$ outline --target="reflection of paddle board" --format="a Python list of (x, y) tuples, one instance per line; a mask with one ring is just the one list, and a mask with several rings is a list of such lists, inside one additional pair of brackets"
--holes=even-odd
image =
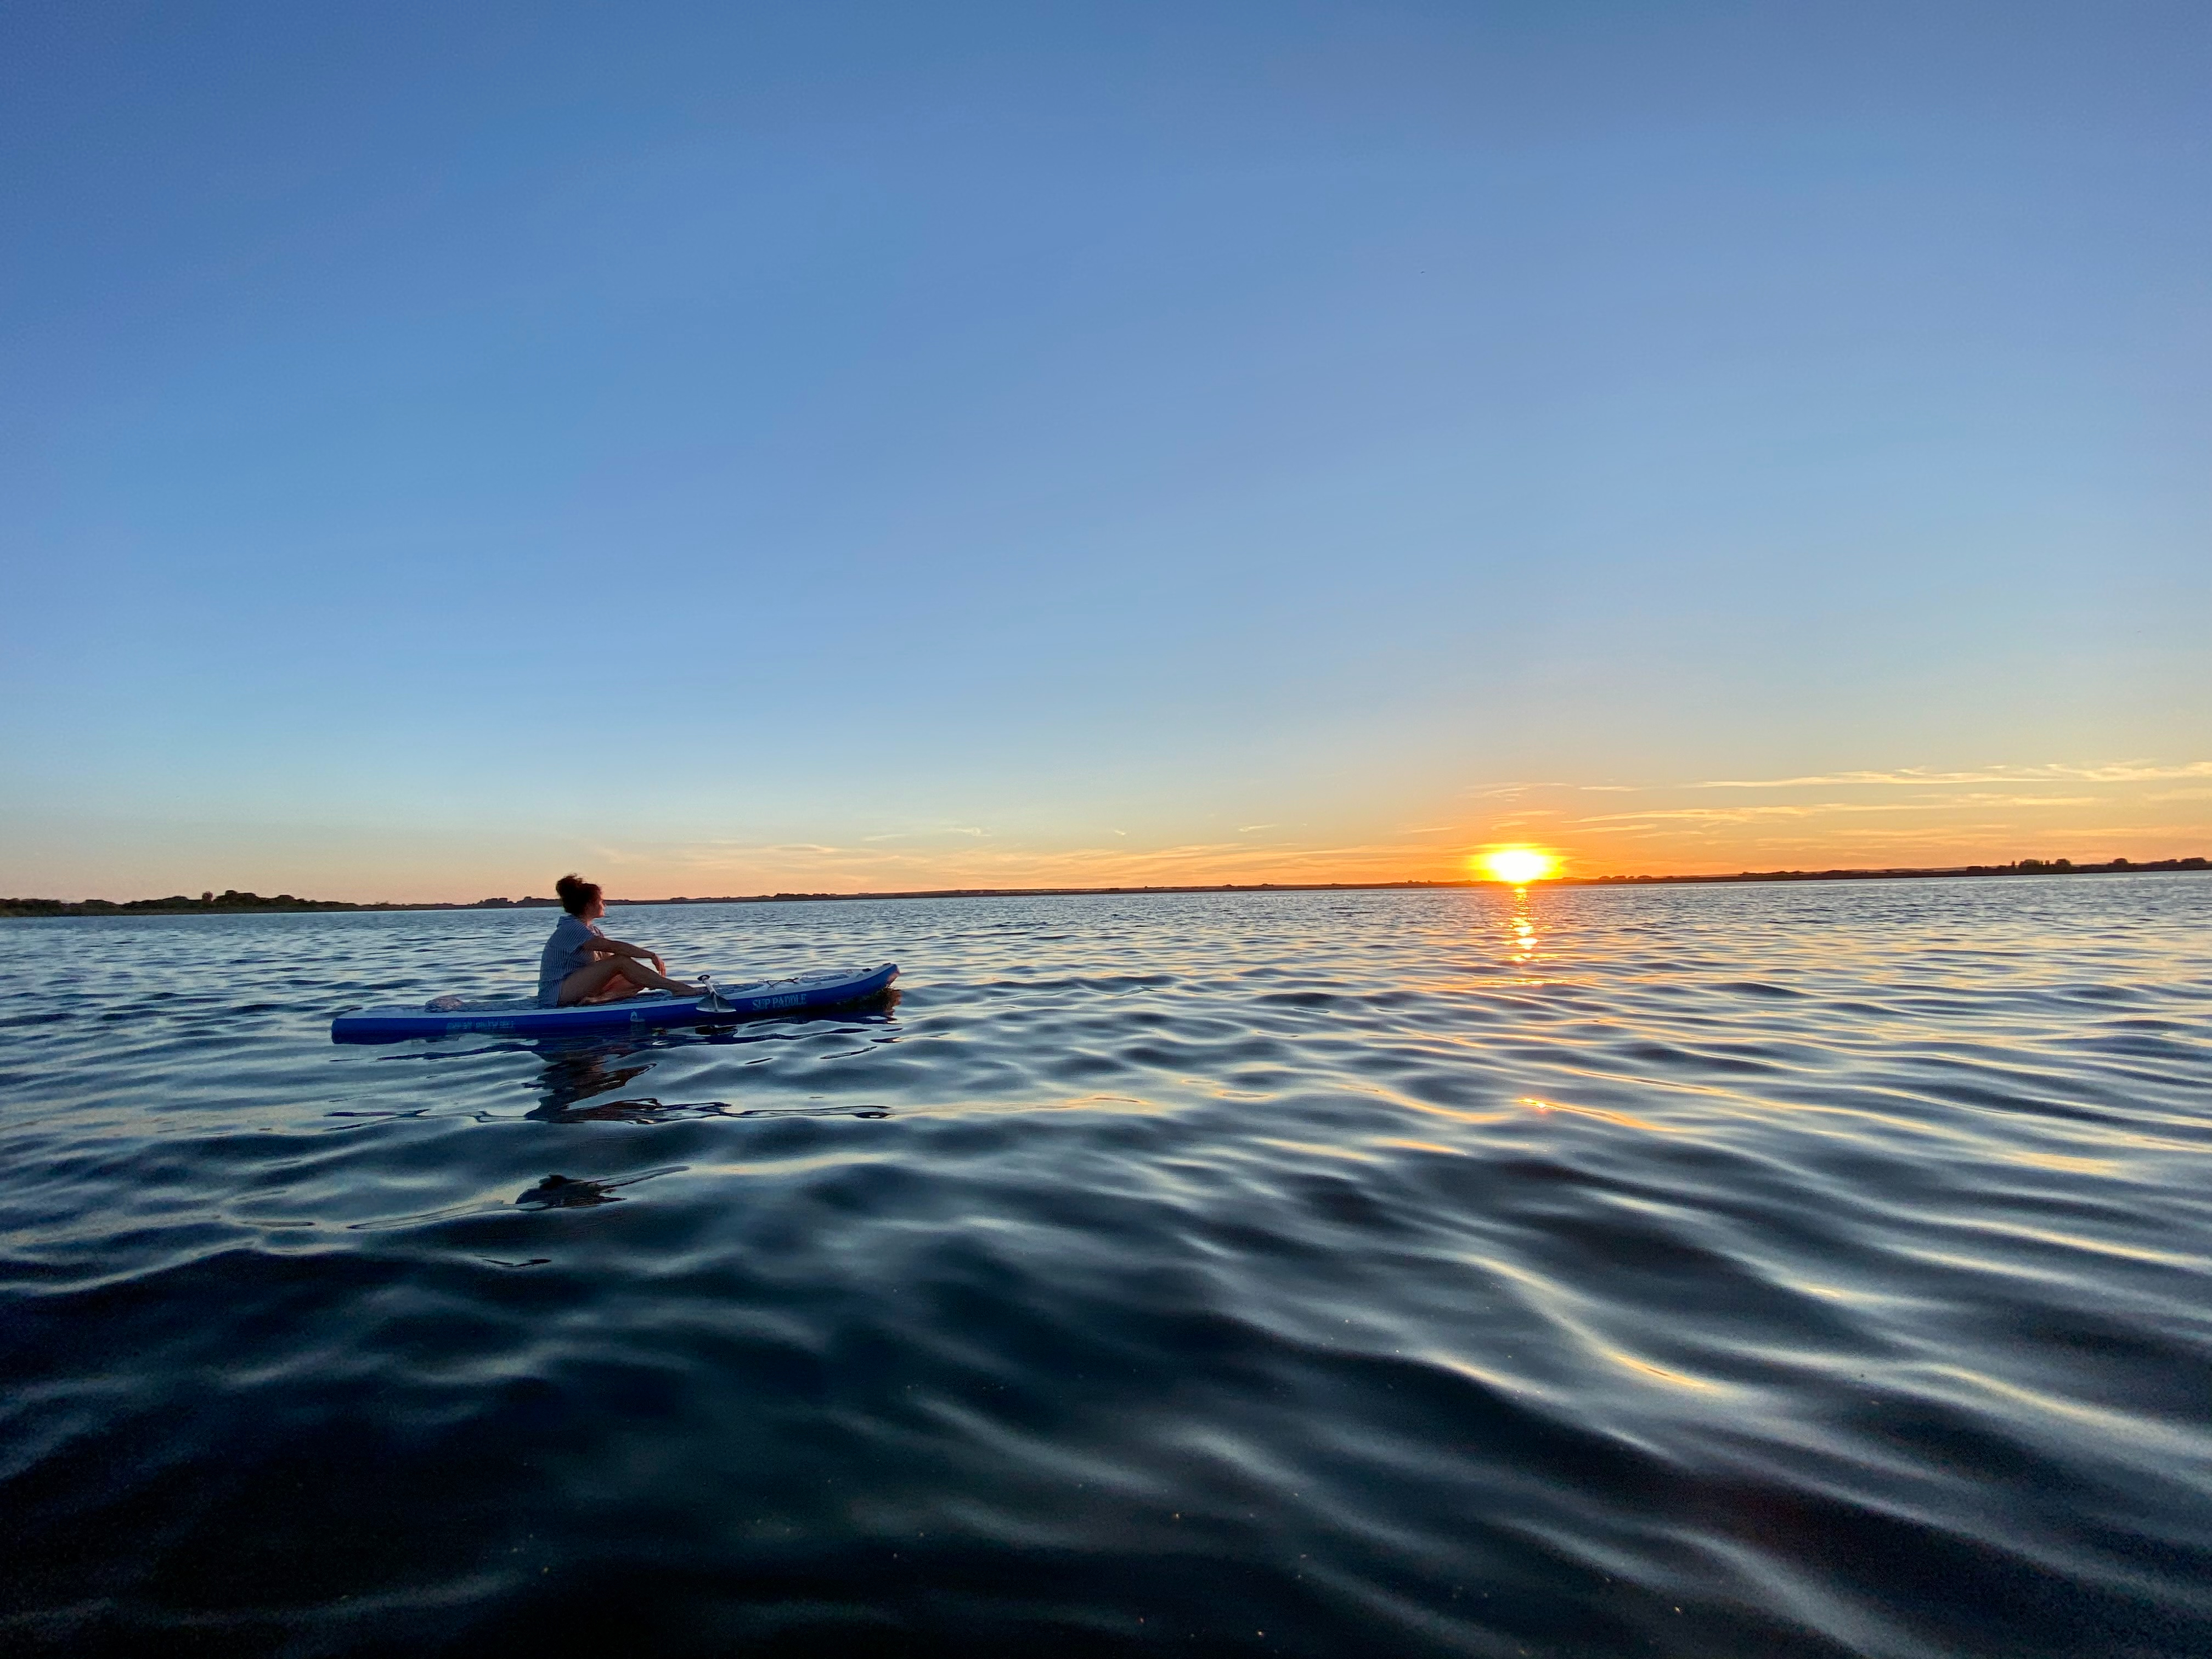
[(894, 963), (871, 969), (820, 973), (734, 987), (715, 987), (721, 1006), (711, 1005), (708, 994), (686, 998), (657, 991), (610, 1003), (544, 1008), (530, 999), (489, 1000), (357, 1010), (340, 1014), (332, 1022), (331, 1037), (336, 1042), (374, 1042), (470, 1033), (497, 1033), (538, 1036), (713, 1024), (754, 1015), (836, 1006), (873, 995), (890, 987), (899, 971)]

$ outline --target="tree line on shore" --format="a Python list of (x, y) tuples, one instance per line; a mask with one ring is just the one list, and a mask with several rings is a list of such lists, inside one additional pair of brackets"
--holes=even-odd
[(47, 898), (0, 897), (0, 917), (93, 915), (237, 914), (414, 910), (557, 907), (557, 901), (550, 897), (489, 898), (471, 904), (385, 902), (359, 903), (350, 902), (305, 899), (287, 894), (264, 896), (253, 892), (227, 890), (221, 893), (207, 890), (197, 898), (185, 895), (118, 902), (97, 899), (67, 901)]
[(1623, 884), (1954, 878), (2117, 873), (2212, 870), (2212, 861), (2200, 856), (2134, 862), (2123, 856), (2104, 862), (2075, 863), (2063, 857), (2053, 860), (2024, 859), (2010, 864), (1940, 867), (1748, 872), (1730, 875), (1607, 876), (1595, 878), (1590, 884)]

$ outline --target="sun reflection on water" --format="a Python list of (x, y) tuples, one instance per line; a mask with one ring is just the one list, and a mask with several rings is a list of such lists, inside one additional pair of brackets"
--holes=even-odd
[(1539, 950), (1539, 934), (1526, 886), (1515, 889), (1512, 908), (1507, 919), (1508, 941), (1510, 959), (1516, 964), (1528, 963), (1536, 958)]

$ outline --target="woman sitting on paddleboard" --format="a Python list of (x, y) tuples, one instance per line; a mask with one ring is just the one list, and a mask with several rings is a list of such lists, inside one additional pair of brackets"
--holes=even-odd
[(594, 923), (605, 914), (601, 887), (572, 874), (562, 877), (556, 887), (565, 914), (542, 952), (538, 1003), (545, 1007), (617, 1000), (647, 989), (660, 989), (690, 997), (699, 994), (702, 988), (666, 977), (663, 958), (647, 949), (608, 939)]

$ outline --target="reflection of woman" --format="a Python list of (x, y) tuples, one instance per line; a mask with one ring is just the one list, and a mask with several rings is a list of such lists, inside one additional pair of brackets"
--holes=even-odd
[(702, 988), (666, 977), (663, 958), (647, 949), (608, 939), (594, 923), (605, 914), (601, 887), (572, 874), (562, 877), (556, 888), (566, 913), (542, 952), (538, 1003), (547, 1007), (617, 1000), (647, 989), (660, 989), (690, 997), (699, 994)]

